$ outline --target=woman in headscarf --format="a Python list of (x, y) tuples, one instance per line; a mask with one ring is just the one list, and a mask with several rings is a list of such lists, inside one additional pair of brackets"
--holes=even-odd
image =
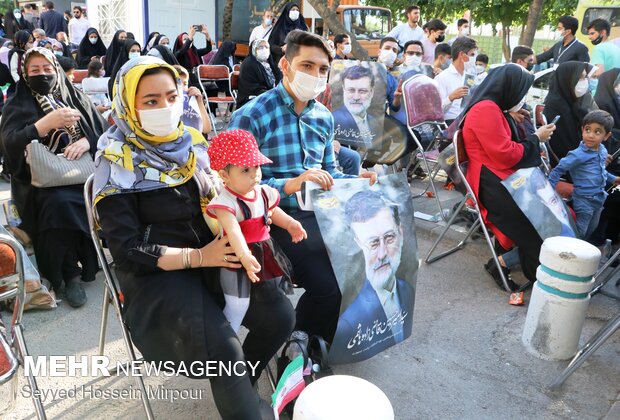
[(24, 154), (27, 145), (34, 139), (49, 147), (50, 152), (63, 155), (69, 160), (79, 159), (85, 152), (94, 155), (98, 138), (108, 128), (87, 96), (73, 87), (60, 67), (56, 58), (50, 50), (43, 48), (34, 48), (26, 52), (24, 57), (23, 76), (18, 83), (16, 93), (6, 103), (0, 128), (2, 139), (2, 152), (12, 175), (11, 183), (12, 197), (23, 222), (21, 227), (28, 233), (33, 242), (37, 264), (42, 276), (49, 280), (54, 290), (58, 293), (64, 281), (66, 302), (75, 307), (83, 305), (87, 300), (81, 281), (92, 282), (98, 269), (98, 264), (91, 238), (83, 198), (83, 184), (49, 188), (38, 188), (31, 185), (31, 173)]
[(238, 63), (238, 61), (235, 56), (236, 43), (229, 41), (224, 41), (221, 45), (213, 59), (211, 63), (213, 65), (225, 65), (229, 68), (229, 72), (233, 70), (234, 65)]
[[(469, 161), (466, 177), (478, 199), (485, 224), (494, 232), (499, 250), (505, 252), (512, 248), (514, 243), (517, 247), (499, 258), (511, 288), (517, 288), (510, 278), (510, 268), (520, 263), (525, 277), (532, 282), (536, 280), (536, 269), (539, 264), (538, 260), (542, 239), (527, 218), (515, 203), (508, 191), (501, 185), (501, 181), (521, 168), (540, 166), (540, 155), (539, 142), (548, 140), (554, 129), (553, 125), (547, 125), (539, 128), (535, 133), (524, 139), (519, 139), (515, 122), (509, 113), (522, 107), (526, 94), (534, 80), (534, 76), (517, 64), (508, 64), (492, 70), (475, 91), (469, 105), (465, 110), (461, 122), (464, 145)], [(484, 267), (489, 272), (501, 288), (501, 277), (492, 258)]]
[(9, 40), (6, 40), (0, 49), (0, 63), (5, 65), (8, 70), (9, 64), (9, 55), (10, 51), (14, 48), (14, 42)]
[[(94, 182), (94, 201), (104, 236), (114, 259), (117, 277), (124, 297), (124, 320), (131, 330), (135, 345), (147, 361), (166, 361), (187, 366), (206, 360), (227, 363), (259, 363), (255, 372), (249, 370), (241, 376), (223, 374), (209, 377), (215, 403), (221, 418), (250, 419), (273, 418), (273, 409), (259, 401), (258, 394), (252, 386), (269, 360), (284, 342), (293, 328), (294, 316), (291, 304), (277, 286), (269, 281), (252, 284), (250, 309), (244, 321), (250, 332), (242, 345), (222, 312), (223, 295), (218, 283), (218, 267), (239, 268), (239, 264), (226, 240), (215, 238), (220, 229), (208, 226), (204, 216), (205, 207), (216, 194), (216, 181), (210, 169), (205, 140), (196, 130), (185, 127), (181, 121), (182, 106), (181, 85), (177, 71), (160, 60), (149, 56), (129, 61), (118, 73), (114, 85), (113, 116), (116, 123), (100, 138)], [(206, 377), (207, 373), (192, 373), (194, 377)]]
[(103, 57), (106, 53), (106, 48), (96, 28), (89, 28), (78, 46), (77, 59), (78, 69), (87, 69), (92, 57)]
[(168, 47), (163, 45), (157, 45), (151, 49), (147, 55), (162, 59), (165, 62), (170, 65), (179, 65), (179, 62)]
[(26, 30), (16, 32), (14, 40), (15, 47), (8, 53), (9, 67), (13, 80), (8, 90), (8, 94), (14, 93), (16, 88), (16, 84), (20, 79), (22, 74), (23, 60), (24, 55), (33, 45), (34, 39), (30, 32)]
[(277, 85), (282, 78), (282, 74), (270, 55), (269, 43), (264, 39), (254, 40), (251, 46), (251, 54), (242, 62), (239, 75), (237, 102), (237, 107), (241, 107), (253, 97), (257, 96), (271, 89)]
[(104, 67), (107, 77), (111, 74), (115, 64), (118, 56), (122, 50), (124, 41), (127, 39), (127, 33), (124, 29), (120, 29), (115, 33), (111, 42), (106, 52), (104, 62)]
[(601, 74), (598, 80), (598, 84), (594, 100), (599, 108), (608, 112), (612, 115), (615, 123), (614, 128), (617, 132), (613, 135), (620, 141), (620, 68), (614, 68)]
[(105, 75), (109, 77), (108, 86), (109, 97), (112, 98), (112, 89), (114, 84), (114, 80), (118, 72), (123, 65), (132, 58), (136, 58), (140, 56), (141, 50), (141, 46), (136, 40), (126, 39), (123, 44), (122, 50), (117, 57), (117, 60), (113, 67), (112, 72)]
[(552, 121), (556, 116), (560, 115), (560, 119), (557, 123), (557, 129), (549, 143), (551, 164), (554, 165), (570, 151), (578, 147), (581, 140), (581, 129), (583, 117), (590, 111), (596, 108), (588, 87), (587, 73), (591, 67), (587, 63), (572, 61), (559, 64), (550, 81), (549, 92), (545, 99), (545, 105), (543, 113), (548, 121)]
[(284, 54), (282, 48), (285, 44), (285, 39), (289, 32), (296, 29), (307, 31), (308, 29), (303, 16), (300, 12), (298, 4), (290, 2), (285, 5), (270, 34), (268, 40), (271, 47), (271, 54), (276, 65)]
[(202, 24), (202, 32), (206, 38), (206, 47), (201, 49), (197, 49), (194, 44), (194, 36), (196, 33), (196, 29), (193, 24), (188, 31), (190, 32), (180, 34), (175, 41), (173, 52), (180, 65), (187, 69), (190, 75), (190, 86), (194, 86), (199, 87), (199, 81), (193, 70), (196, 67), (202, 63), (202, 57), (211, 51), (212, 47), (211, 41), (206, 26)]
[(163, 34), (159, 34), (156, 38), (153, 44), (153, 48), (157, 46), (163, 46), (167, 48), (171, 51), (172, 51), (172, 46), (170, 43), (170, 39), (167, 35)]
[(150, 33), (147, 39), (146, 45), (142, 51), (142, 55), (146, 55), (151, 48), (155, 45), (155, 41), (158, 36), (159, 36), (159, 32), (153, 32), (151, 33)]
[(51, 47), (52, 45), (52, 50), (57, 57), (63, 57), (69, 58), (73, 60), (73, 56), (69, 53), (69, 55), (65, 55), (68, 51), (64, 48), (62, 43), (54, 39), (50, 39)]
[(23, 16), (19, 8), (18, 9), (10, 10), (5, 14), (4, 26), (5, 28), (5, 37), (9, 39), (13, 39), (16, 33), (21, 30), (25, 30), (32, 31), (34, 28)]

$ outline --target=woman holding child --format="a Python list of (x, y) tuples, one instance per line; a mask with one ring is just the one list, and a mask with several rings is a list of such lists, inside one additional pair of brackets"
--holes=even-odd
[(259, 362), (257, 370), (241, 376), (210, 377), (214, 399), (221, 417), (250, 419), (273, 418), (271, 409), (260, 401), (253, 385), (268, 361), (285, 341), (293, 328), (294, 316), (291, 304), (280, 289), (264, 288), (265, 283), (252, 284), (249, 309), (242, 323), (250, 330), (242, 345), (222, 312), (224, 300), (218, 279), (218, 267), (241, 268), (239, 261), (225, 239), (216, 238), (217, 226), (210, 229), (205, 220), (204, 211), (219, 186), (210, 169), (205, 140), (201, 134), (181, 124), (182, 104), (181, 84), (177, 70), (153, 56), (131, 60), (120, 69), (114, 84), (113, 115), (116, 124), (101, 137), (97, 156), (94, 189), (96, 206), (104, 234), (116, 264), (118, 277), (125, 301), (125, 318), (135, 343), (147, 360), (190, 364), (194, 361)]

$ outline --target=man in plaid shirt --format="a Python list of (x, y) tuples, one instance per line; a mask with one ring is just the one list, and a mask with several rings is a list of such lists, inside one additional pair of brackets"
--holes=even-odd
[[(242, 129), (251, 132), (257, 140), (260, 151), (274, 162), (262, 167), (263, 181), (278, 190), (281, 195), (280, 207), (302, 224), (308, 234), (307, 240), (294, 244), (286, 231), (272, 226), (271, 234), (292, 262), (296, 282), (306, 290), (296, 306), (297, 317), (295, 329), (320, 335), (330, 342), (336, 330), (341, 298), (340, 291), (313, 212), (303, 212), (298, 209), (295, 193), (301, 190), (302, 183), (308, 181), (316, 183), (327, 190), (332, 187), (334, 178), (354, 178), (340, 172), (336, 167), (333, 146), (333, 118), (328, 109), (314, 99), (325, 90), (331, 59), (329, 48), (323, 39), (311, 33), (295, 30), (287, 35), (286, 52), (279, 64), (284, 76), (282, 82), (275, 88), (257, 97), (234, 113), (228, 129)], [(376, 182), (376, 173), (364, 172), (359, 177), (369, 178), (371, 185)]]

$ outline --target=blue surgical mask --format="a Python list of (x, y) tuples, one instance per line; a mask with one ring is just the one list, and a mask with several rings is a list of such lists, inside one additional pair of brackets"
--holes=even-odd
[(264, 22), (266, 26), (270, 26), (272, 23), (272, 19), (264, 19)]
[(598, 85), (598, 79), (588, 79), (589, 89), (593, 94), (596, 90)]
[(128, 58), (131, 59), (135, 58), (140, 57), (140, 52), (131, 52), (128, 54)]
[(59, 56), (63, 56), (63, 52), (61, 51), (54, 51), (54, 53), (55, 55), (61, 57)]

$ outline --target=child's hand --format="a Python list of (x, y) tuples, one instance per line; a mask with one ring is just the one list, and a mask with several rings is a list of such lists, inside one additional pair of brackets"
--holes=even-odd
[(261, 267), (257, 260), (251, 253), (248, 253), (243, 255), (240, 259), (240, 261), (247, 272), (248, 277), (251, 281), (255, 283), (260, 281), (259, 277), (255, 274), (261, 271)]
[(307, 239), (307, 234), (301, 223), (296, 220), (292, 220), (287, 227), (287, 230), (291, 236), (293, 243), (297, 243), (304, 239)]
[(613, 182), (613, 187), (615, 187), (619, 185), (620, 185), (620, 177), (616, 177), (614, 181)]

